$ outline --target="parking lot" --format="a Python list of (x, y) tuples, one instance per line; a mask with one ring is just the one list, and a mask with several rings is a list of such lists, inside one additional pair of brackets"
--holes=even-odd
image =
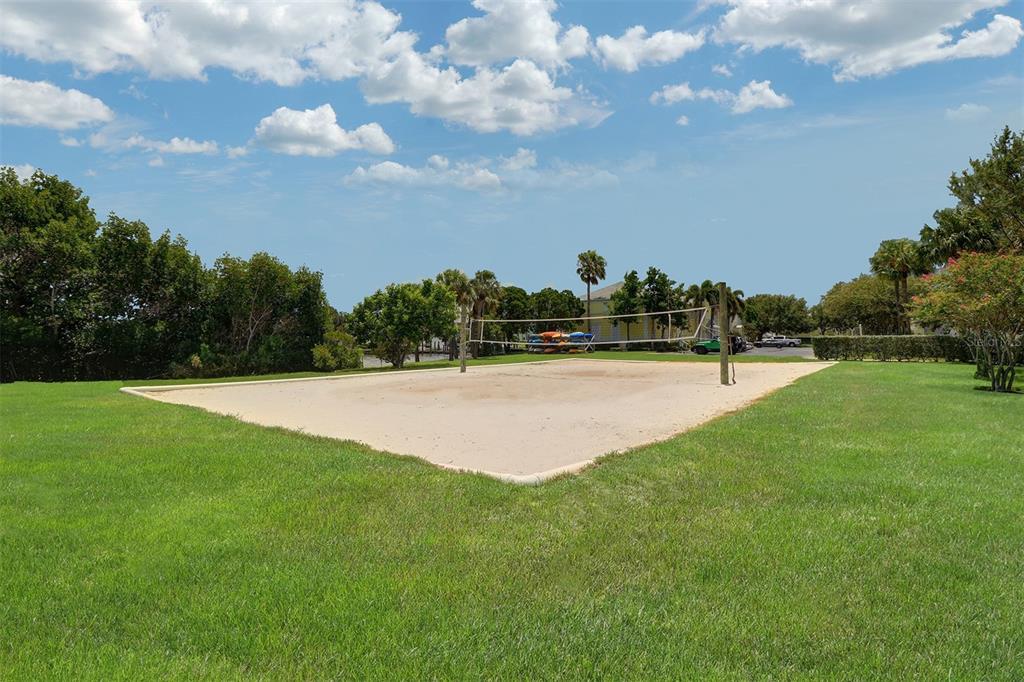
[(813, 348), (809, 345), (792, 348), (780, 348), (764, 347), (760, 348), (754, 347), (744, 353), (744, 355), (753, 356), (772, 356), (814, 358)]

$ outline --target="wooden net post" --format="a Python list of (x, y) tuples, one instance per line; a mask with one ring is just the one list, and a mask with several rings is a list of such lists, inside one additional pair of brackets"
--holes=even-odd
[(722, 385), (729, 385), (729, 345), (730, 347), (727, 290), (726, 282), (718, 282), (718, 301), (719, 305), (718, 314), (719, 339), (720, 343), (720, 380)]

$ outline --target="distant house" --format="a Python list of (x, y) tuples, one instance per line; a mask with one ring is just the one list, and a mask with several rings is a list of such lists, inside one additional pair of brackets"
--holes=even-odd
[[(595, 336), (594, 341), (598, 343), (598, 349), (607, 349), (615, 346), (610, 346), (602, 342), (617, 341), (625, 341), (627, 337), (626, 324), (620, 320), (601, 319), (591, 321), (591, 329)], [(620, 281), (591, 291), (591, 308), (590, 315), (594, 317), (612, 315), (610, 308), (611, 296), (623, 286), (624, 282)], [(631, 340), (657, 338), (661, 333), (661, 326), (653, 325), (650, 317), (642, 317), (629, 325), (628, 335)], [(578, 297), (586, 305), (586, 293)], [(581, 328), (585, 328), (585, 324), (581, 324)]]
[[(599, 343), (598, 348), (606, 349), (615, 347), (600, 342), (625, 341), (627, 337), (626, 324), (620, 320), (601, 319), (591, 321), (591, 328), (595, 336), (594, 341)], [(652, 317), (642, 317), (629, 325), (629, 335), (630, 340), (665, 338), (669, 337), (669, 329), (653, 322)], [(623, 286), (624, 282), (620, 281), (591, 291), (591, 310), (590, 315), (595, 317), (611, 315), (611, 296)], [(697, 338), (709, 338), (718, 333), (713, 313), (709, 310), (703, 328)], [(696, 326), (700, 320), (700, 314), (690, 314), (688, 324), (692, 325), (683, 332), (676, 328), (671, 329), (671, 337), (688, 336), (693, 334), (692, 327)], [(586, 294), (582, 293), (579, 298), (586, 305)], [(737, 316), (733, 321), (733, 326), (741, 322)], [(581, 329), (585, 328), (585, 324), (580, 324)]]

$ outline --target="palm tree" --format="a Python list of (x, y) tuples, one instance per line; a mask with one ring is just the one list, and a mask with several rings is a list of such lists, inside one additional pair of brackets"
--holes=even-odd
[(909, 322), (905, 313), (905, 306), (909, 301), (908, 284), (909, 276), (927, 272), (928, 268), (919, 243), (910, 239), (903, 238), (882, 241), (874, 255), (869, 260), (873, 274), (890, 277), (894, 284), (896, 319), (896, 325), (898, 333), (910, 333)]
[[(733, 289), (726, 286), (726, 300), (727, 318), (731, 327), (731, 320), (735, 317), (741, 317), (745, 309), (745, 293), (740, 289)], [(710, 299), (710, 304), (712, 308), (716, 308), (719, 304), (719, 299), (718, 292), (716, 287)], [(720, 330), (720, 337), (722, 334), (722, 330)]]
[[(581, 280), (587, 285), (587, 317), (591, 317), (591, 286), (596, 285), (606, 277), (606, 259), (593, 250), (589, 250), (579, 254), (576, 271)], [(588, 319), (587, 324), (588, 332), (592, 331), (591, 328), (591, 320)]]
[[(487, 270), (479, 270), (470, 281), (473, 291), (473, 312), (475, 318), (481, 320), (480, 324), (479, 339), (483, 337), (483, 318), (497, 307), (500, 300), (502, 288), (494, 272)], [(479, 343), (475, 343), (473, 347), (473, 357), (479, 357)]]
[(470, 311), (476, 299), (476, 294), (472, 283), (462, 271), (455, 269), (448, 269), (439, 274), (436, 280), (448, 287), (455, 297), (460, 314), (459, 335), (459, 343), (460, 373), (466, 372), (466, 350), (468, 335), (468, 320)]
[[(704, 308), (711, 307), (717, 298), (717, 288), (711, 281), (706, 279), (701, 284), (693, 284), (683, 292), (683, 299), (685, 307)], [(691, 321), (696, 324), (699, 320), (699, 316)], [(697, 332), (694, 328), (692, 331)]]

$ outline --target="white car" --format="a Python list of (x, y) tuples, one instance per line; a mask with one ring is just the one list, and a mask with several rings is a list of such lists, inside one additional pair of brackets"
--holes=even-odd
[(777, 348), (790, 347), (796, 347), (801, 345), (801, 340), (797, 338), (790, 338), (783, 336), (774, 336), (770, 337), (766, 337), (760, 341), (754, 343), (755, 347), (773, 347)]

